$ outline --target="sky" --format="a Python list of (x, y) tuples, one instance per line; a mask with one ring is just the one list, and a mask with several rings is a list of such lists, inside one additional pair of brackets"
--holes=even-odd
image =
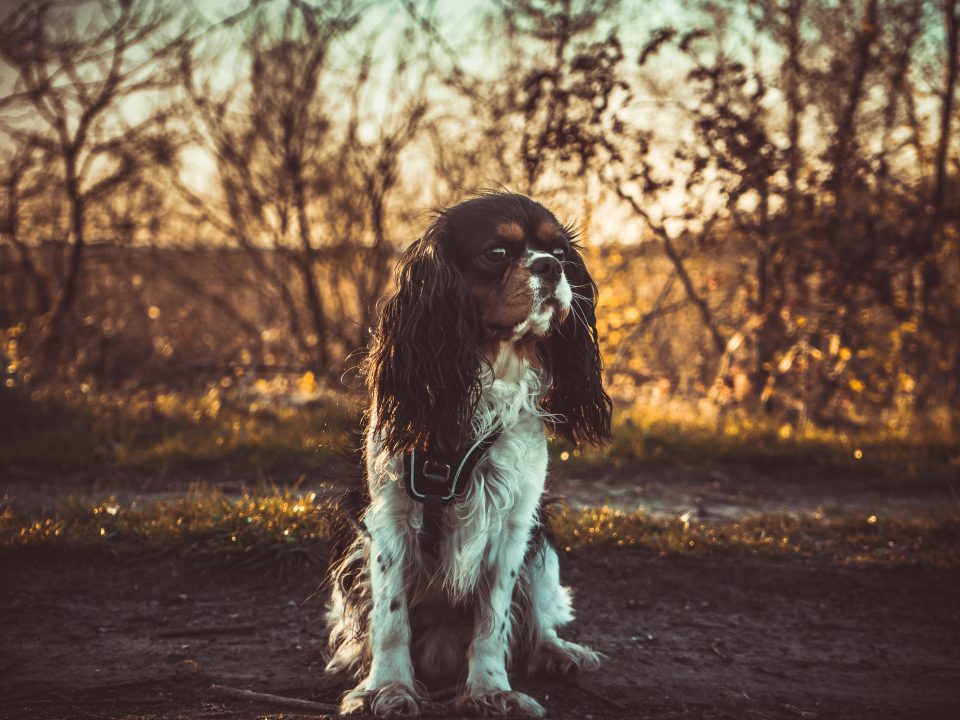
[[(377, 61), (374, 68), (370, 92), (364, 100), (373, 118), (385, 114), (393, 66), (404, 31), (412, 20), (402, 0), (376, 0), (365, 4), (361, 23), (348, 39), (337, 44), (337, 60), (347, 67), (363, 55), (366, 38), (376, 37)], [(491, 56), (490, 49), (479, 44), (483, 15), (500, 7), (496, 0), (437, 0), (415, 3), (419, 12), (428, 16), (447, 43), (457, 51), (459, 60), (466, 72), (489, 74), (500, 60)], [(628, 46), (641, 47), (652, 29), (673, 22), (679, 22), (685, 13), (684, 4), (678, 0), (663, 0), (659, 2), (624, 0), (621, 15), (614, 24)], [(189, 8), (207, 22), (215, 23), (238, 12), (246, 3), (235, 0), (213, 0), (206, 2), (190, 1)], [(203, 186), (211, 181), (214, 169), (212, 163), (202, 150), (196, 149), (187, 154), (187, 170), (190, 183)], [(219, 66), (213, 73), (214, 85), (229, 86), (236, 76), (241, 54), (222, 43)], [(283, 3), (272, 3), (278, 15), (283, 9)], [(365, 128), (361, 127), (360, 134), (364, 136)]]
[[(360, 26), (348, 38), (337, 44), (335, 61), (347, 69), (362, 56), (369, 38), (375, 37), (377, 60), (364, 105), (372, 118), (365, 131), (369, 134), (386, 112), (394, 61), (411, 18), (402, 0), (371, 0), (366, 3)], [(420, 14), (429, 15), (446, 42), (455, 49), (462, 67), (468, 72), (488, 75), (495, 74), (502, 59), (494, 56), (491, 49), (480, 42), (483, 15), (500, 7), (496, 0), (438, 0), (432, 4), (416, 1)], [(610, 19), (610, 26), (616, 28), (624, 44), (628, 58), (634, 58), (654, 28), (669, 24), (684, 24), (689, 18), (688, 3), (672, 0), (651, 1), (624, 0), (618, 16)], [(241, 45), (243, 28), (238, 26), (226, 32), (213, 35), (218, 50), (216, 63), (206, 72), (214, 89), (225, 91), (245, 72)], [(182, 159), (182, 177), (187, 184), (200, 191), (215, 185), (215, 166), (209, 154), (200, 147), (186, 149)], [(191, 16), (200, 19), (201, 25), (214, 24), (242, 10), (248, 3), (236, 0), (187, 0), (183, 6), (184, 17)], [(145, 115), (154, 99), (136, 97), (125, 102), (122, 113), (130, 123)], [(83, 26), (99, 5), (96, 1), (75, 3), (78, 24)], [(0, 64), (0, 93), (10, 92), (14, 78), (8, 68)], [(644, 103), (642, 97), (635, 112), (641, 114), (665, 112), (653, 104)], [(284, 2), (270, 2), (265, 6), (279, 17), (285, 6)], [(3, 13), (10, 5), (9, 0), (0, 0)]]

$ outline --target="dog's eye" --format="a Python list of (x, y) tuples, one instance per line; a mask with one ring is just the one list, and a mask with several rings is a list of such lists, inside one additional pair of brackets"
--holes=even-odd
[(503, 262), (507, 259), (508, 255), (507, 249), (501, 246), (496, 246), (484, 252), (484, 255), (489, 261), (497, 263)]
[(565, 250), (562, 248), (556, 248), (551, 251), (552, 256), (561, 261), (565, 258)]

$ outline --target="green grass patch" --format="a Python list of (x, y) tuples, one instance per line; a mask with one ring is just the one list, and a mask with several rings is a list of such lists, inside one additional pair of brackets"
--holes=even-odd
[[(230, 392), (215, 384), (198, 393), (137, 393), (130, 395), (46, 395), (30, 399), (15, 392), (0, 392), (0, 468), (15, 465), (61, 471), (103, 468), (173, 470), (230, 463), (270, 469), (313, 469), (328, 463), (357, 442), (354, 434), (361, 428), (361, 401), (348, 395), (324, 394), (295, 406), (288, 401), (298, 385), (284, 386), (284, 393)], [(934, 429), (920, 431), (882, 427), (853, 430), (808, 427), (801, 430), (782, 420), (733, 412), (717, 416), (701, 415), (688, 408), (654, 408), (639, 406), (618, 410), (614, 417), (612, 442), (602, 448), (575, 448), (561, 441), (550, 443), (555, 461), (592, 465), (614, 461), (653, 464), (748, 464), (761, 468), (828, 466), (850, 472), (949, 477), (960, 464), (960, 441)]]
[[(181, 552), (219, 562), (260, 563), (281, 567), (302, 562), (324, 561), (333, 526), (334, 507), (314, 494), (290, 491), (228, 496), (217, 491), (198, 491), (177, 500), (122, 505), (111, 498), (96, 503), (75, 499), (63, 502), (54, 513), (24, 518), (7, 506), (0, 514), (0, 548), (7, 552), (29, 549), (113, 552), (119, 554), (143, 554)], [(883, 566), (923, 564), (950, 567), (960, 567), (960, 517), (828, 516), (761, 515), (734, 522), (706, 522), (677, 518), (657, 518), (638, 512), (627, 513), (603, 507), (580, 510), (563, 509), (551, 521), (560, 548), (569, 553), (585, 547), (637, 548), (656, 556), (709, 556), (716, 555), (818, 558), (840, 563)]]
[(854, 472), (893, 473), (915, 476), (921, 474), (951, 474), (960, 460), (960, 440), (940, 430), (929, 428), (921, 431), (883, 427), (844, 430), (809, 426), (801, 430), (784, 420), (773, 417), (758, 418), (743, 412), (732, 412), (717, 416), (697, 414), (690, 409), (671, 409), (636, 406), (615, 413), (611, 443), (601, 448), (575, 448), (556, 442), (556, 452), (561, 461), (596, 463), (610, 458), (654, 464), (747, 464), (760, 468), (782, 468), (786, 466), (829, 466)]
[(767, 514), (749, 517), (736, 521), (706, 522), (683, 518), (653, 518), (644, 513), (620, 511), (604, 507), (564, 512), (552, 520), (558, 538), (568, 552), (585, 546), (616, 547), (639, 547), (661, 556), (686, 555), (700, 557), (716, 554), (816, 558), (847, 564), (886, 566), (924, 564), (954, 567), (960, 565), (960, 518), (953, 516), (883, 516), (873, 515), (828, 517), (821, 512), (813, 515)]
[(70, 398), (47, 397), (30, 399), (18, 394), (0, 393), (0, 467), (16, 465), (52, 470), (70, 470), (103, 468), (171, 470), (233, 463), (269, 468), (288, 467), (307, 469), (320, 467), (351, 446), (351, 430), (357, 427), (359, 415), (345, 399), (329, 398), (298, 407), (262, 400), (242, 400), (223, 395), (214, 388), (203, 394), (162, 393)]
[(325, 559), (334, 509), (329, 502), (318, 501), (315, 493), (301, 493), (294, 490), (230, 497), (219, 491), (198, 490), (171, 501), (135, 502), (122, 506), (111, 498), (94, 503), (76, 497), (61, 502), (55, 512), (34, 517), (20, 517), (9, 506), (0, 513), (0, 547), (7, 551), (31, 548), (78, 551), (107, 551), (119, 554), (189, 553), (200, 559), (256, 564), (275, 564), (282, 566)]

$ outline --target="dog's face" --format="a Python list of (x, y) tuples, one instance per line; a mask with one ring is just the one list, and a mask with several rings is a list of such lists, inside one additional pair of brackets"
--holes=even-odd
[(445, 211), (441, 219), (444, 229), (438, 241), (441, 250), (458, 268), (476, 304), (481, 332), (484, 340), (516, 340), (528, 337), (543, 337), (565, 320), (570, 313), (574, 290), (564, 270), (573, 252), (570, 234), (546, 208), (522, 196), (508, 195), (493, 195), (472, 199)]
[(441, 212), (426, 233), (406, 250), (398, 265), (396, 294), (386, 303), (371, 347), (368, 382), (374, 396), (376, 424), (389, 451), (400, 452), (417, 447), (458, 447), (467, 439), (481, 390), (481, 368), (506, 345), (543, 369), (551, 384), (541, 403), (544, 410), (555, 417), (555, 429), (573, 441), (599, 442), (608, 436), (611, 404), (602, 386), (601, 365), (595, 319), (596, 287), (570, 234), (545, 207), (526, 197), (506, 192), (475, 197)]

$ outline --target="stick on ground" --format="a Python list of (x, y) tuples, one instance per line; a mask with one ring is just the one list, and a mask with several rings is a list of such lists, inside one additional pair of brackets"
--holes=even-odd
[(214, 684), (208, 689), (214, 694), (224, 697), (267, 703), (280, 707), (311, 710), (323, 713), (334, 714), (339, 714), (339, 707), (335, 705), (315, 702), (301, 699), (256, 692), (248, 690)]

